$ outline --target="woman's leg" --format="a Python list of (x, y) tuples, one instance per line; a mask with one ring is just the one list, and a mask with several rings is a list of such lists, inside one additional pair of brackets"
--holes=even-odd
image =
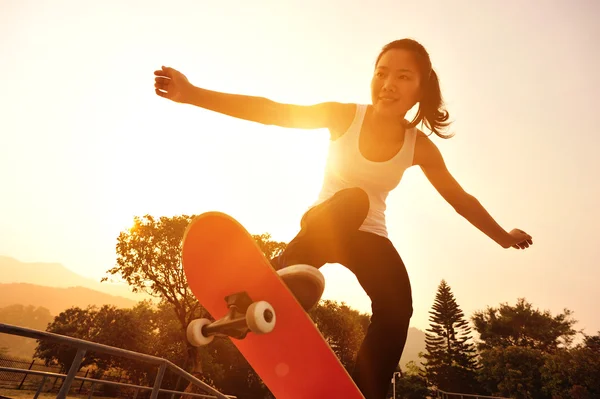
[(343, 254), (346, 247), (345, 243), (351, 235), (357, 231), (365, 219), (369, 209), (369, 201), (368, 196), (361, 188), (350, 188), (341, 190), (325, 201), (307, 211), (301, 221), (301, 230), (287, 246), (284, 252), (270, 261), (276, 270), (288, 266), (298, 264), (308, 264), (318, 268)]
[(400, 360), (406, 340), (410, 319), (412, 315), (412, 297), (409, 278), (402, 260), (391, 242), (387, 238), (358, 230), (368, 213), (369, 203), (367, 194), (362, 189), (352, 188), (340, 191), (326, 201), (308, 211), (302, 219), (300, 232), (288, 245), (283, 253), (272, 260), (273, 266), (278, 270), (286, 266), (297, 264), (309, 264), (318, 268), (327, 263), (340, 263), (353, 272), (372, 302), (372, 313), (371, 322), (364, 340), (358, 353), (352, 376), (366, 399), (385, 399), (392, 376)]
[(353, 272), (372, 302), (372, 312), (371, 323), (358, 353), (352, 376), (366, 399), (385, 399), (389, 388), (391, 379), (401, 357), (406, 341), (410, 319), (413, 313), (410, 281), (403, 261), (391, 242), (387, 238), (360, 231), (353, 236), (349, 246), (349, 256), (338, 260)]

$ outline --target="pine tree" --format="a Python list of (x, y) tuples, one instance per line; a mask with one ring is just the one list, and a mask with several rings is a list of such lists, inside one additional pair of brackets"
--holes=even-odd
[(445, 391), (465, 393), (473, 393), (476, 389), (476, 380), (475, 373), (478, 367), (476, 359), (477, 354), (474, 344), (469, 342), (471, 330), (446, 281), (442, 280), (438, 288), (430, 318), (431, 328), (426, 330), (426, 352), (423, 356), (427, 361), (424, 365), (427, 379), (429, 384)]

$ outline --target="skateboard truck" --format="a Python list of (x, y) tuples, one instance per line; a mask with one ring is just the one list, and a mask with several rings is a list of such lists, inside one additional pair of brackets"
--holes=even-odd
[(201, 346), (209, 344), (213, 340), (215, 336), (221, 336), (230, 337), (236, 339), (244, 339), (249, 331), (258, 334), (263, 334), (271, 332), (275, 326), (276, 318), (274, 309), (268, 302), (264, 301), (253, 302), (246, 292), (240, 292), (224, 297), (229, 310), (227, 314), (220, 319), (213, 322), (205, 318), (193, 320), (188, 326), (187, 331), (187, 339), (194, 346)]

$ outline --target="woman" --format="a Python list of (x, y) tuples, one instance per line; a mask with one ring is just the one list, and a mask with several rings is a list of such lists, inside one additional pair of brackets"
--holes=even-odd
[[(439, 82), (427, 52), (422, 45), (412, 39), (402, 39), (386, 44), (377, 58), (371, 82), (372, 105), (327, 102), (306, 106), (279, 103), (265, 98), (210, 91), (194, 86), (178, 71), (165, 67), (155, 72), (155, 90), (157, 95), (178, 102), (190, 104), (230, 116), (263, 124), (300, 129), (329, 129), (331, 141), (323, 185), (318, 199), (303, 217), (299, 234), (290, 242), (282, 255), (271, 261), (277, 270), (296, 264), (308, 264), (318, 268), (327, 263), (340, 263), (353, 272), (372, 302), (372, 319), (358, 354), (352, 377), (367, 399), (385, 399), (392, 376), (401, 358), (412, 313), (412, 298), (410, 282), (403, 261), (387, 236), (385, 216), (386, 198), (389, 192), (397, 186), (407, 168), (418, 165), (438, 192), (456, 211), (503, 248), (525, 249), (533, 244), (531, 236), (518, 228), (508, 232), (498, 225), (477, 200), (460, 186), (448, 170), (436, 145), (415, 126), (422, 122), (434, 133), (443, 138), (449, 138), (440, 131), (448, 125), (448, 114), (443, 108)], [(419, 107), (414, 120), (409, 122), (405, 119), (406, 113), (418, 103)]]

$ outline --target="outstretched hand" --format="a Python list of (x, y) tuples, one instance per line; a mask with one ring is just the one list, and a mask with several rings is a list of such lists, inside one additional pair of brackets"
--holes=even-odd
[(172, 68), (163, 66), (161, 69), (154, 72), (155, 76), (155, 90), (156, 94), (164, 98), (166, 98), (176, 102), (183, 103), (185, 102), (189, 95), (190, 89), (194, 86), (188, 81), (187, 77), (180, 72)]
[(513, 229), (509, 234), (511, 239), (505, 246), (505, 248), (525, 249), (534, 244), (531, 236), (525, 232), (519, 229)]

